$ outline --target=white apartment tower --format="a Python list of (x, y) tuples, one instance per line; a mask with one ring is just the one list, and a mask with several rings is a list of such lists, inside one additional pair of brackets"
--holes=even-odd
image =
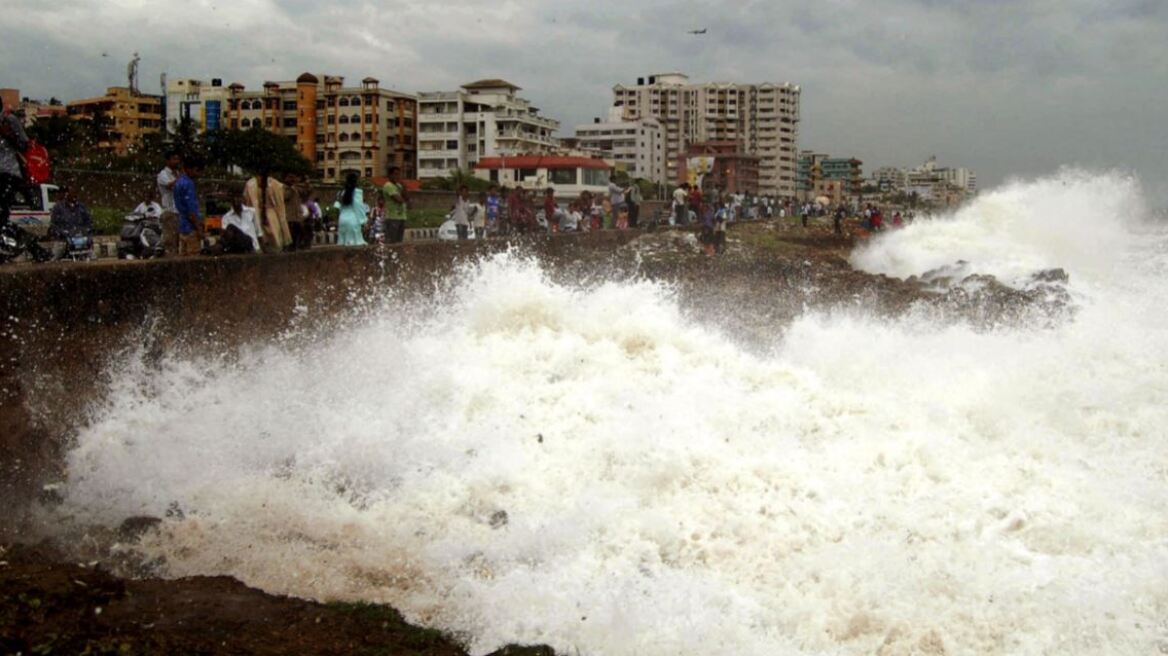
[(655, 118), (647, 117), (629, 121), (622, 121), (623, 113), (619, 107), (613, 107), (607, 121), (602, 122), (597, 118), (593, 123), (576, 126), (575, 133), (579, 148), (600, 151), (606, 159), (612, 160), (618, 168), (622, 168), (635, 178), (641, 178), (657, 183), (667, 183), (666, 170), (665, 133), (661, 122)]
[(453, 170), (469, 170), (481, 158), (490, 156), (551, 153), (557, 150), (558, 142), (552, 135), (559, 127), (559, 122), (539, 115), (539, 110), (528, 101), (515, 95), (520, 88), (504, 80), (490, 79), (463, 85), (459, 91), (443, 92), (422, 92), (418, 98), (418, 127), (417, 174), (419, 178), (443, 177)]
[(796, 192), (798, 124), (800, 119), (800, 87), (789, 83), (765, 83), (759, 84), (715, 83), (693, 84), (685, 74), (668, 72), (638, 79), (636, 86), (630, 87), (618, 84), (614, 88), (614, 106), (621, 108), (624, 121), (653, 118), (661, 122), (664, 133), (666, 177), (670, 181), (678, 180), (678, 159), (685, 154), (690, 144), (711, 141), (738, 141), (745, 152), (760, 157), (759, 185), (762, 195), (794, 196)]

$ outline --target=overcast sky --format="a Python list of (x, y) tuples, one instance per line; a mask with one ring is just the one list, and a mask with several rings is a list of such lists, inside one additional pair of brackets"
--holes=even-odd
[[(68, 99), (99, 94), (109, 85), (124, 84), (125, 66), (134, 50), (140, 50), (143, 90), (157, 92), (160, 72), (173, 77), (222, 78), (256, 88), (266, 79), (292, 79), (305, 70), (343, 75), (355, 81), (369, 74), (401, 91), (441, 90), (483, 77), (502, 77), (524, 88), (523, 94), (564, 125), (561, 136), (594, 116), (604, 116), (612, 100), (611, 87), (654, 72), (684, 71), (695, 81), (795, 82), (803, 88), (799, 147), (861, 158), (867, 172), (880, 165), (911, 166), (934, 153), (942, 164), (974, 168), (985, 187), (1013, 176), (1039, 176), (1066, 164), (1134, 171), (1157, 203), (1168, 203), (1168, 0), (858, 0), (699, 2), (656, 0), (501, 0), (489, 3), (465, 0), (187, 0), (182, 2), (130, 0), (6, 0), (0, 16), (0, 86), (19, 87), (24, 95)], [(703, 37), (685, 34), (696, 27), (709, 29)]]

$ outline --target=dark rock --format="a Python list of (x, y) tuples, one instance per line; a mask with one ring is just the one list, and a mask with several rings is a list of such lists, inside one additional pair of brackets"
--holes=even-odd
[(155, 528), (160, 525), (162, 520), (160, 518), (148, 516), (136, 516), (125, 519), (118, 528), (118, 534), (121, 539), (129, 541), (135, 540), (148, 531)]

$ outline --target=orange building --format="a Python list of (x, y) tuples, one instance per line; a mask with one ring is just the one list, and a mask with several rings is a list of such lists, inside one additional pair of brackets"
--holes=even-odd
[(301, 153), (314, 164), (323, 181), (339, 181), (350, 171), (366, 178), (383, 178), (391, 165), (400, 168), (404, 178), (416, 178), (416, 133), (417, 99), (413, 96), (381, 88), (378, 80), (370, 77), (363, 79), (360, 87), (346, 87), (341, 76), (321, 76), (305, 73), (292, 82), (265, 82), (262, 91), (247, 92), (242, 84), (230, 84), (223, 125), (233, 129), (263, 128), (291, 138)]

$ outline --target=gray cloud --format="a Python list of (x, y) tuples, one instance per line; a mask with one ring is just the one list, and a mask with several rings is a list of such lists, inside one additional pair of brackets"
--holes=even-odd
[[(307, 69), (359, 78), (372, 74), (388, 86), (407, 91), (444, 89), (481, 77), (506, 77), (567, 129), (606, 112), (613, 84), (655, 72), (682, 70), (696, 80), (797, 82), (804, 90), (800, 146), (861, 157), (868, 166), (914, 164), (928, 155), (975, 168), (984, 182), (1048, 172), (1062, 164), (1135, 169), (1158, 200), (1168, 200), (1168, 3), (1158, 0), (828, 0), (794, 3), (745, 0), (727, 2), (595, 0), (405, 1), (210, 0), (206, 3), (117, 3), (98, 0), (9, 0), (0, 18), (1, 85), (18, 87), (29, 96), (73, 98), (100, 93), (106, 85), (120, 84), (131, 51), (142, 51), (144, 85), (152, 89), (161, 71), (175, 77), (222, 77), (256, 87), (266, 79), (288, 79)], [(690, 37), (686, 30), (708, 27), (705, 37)]]

